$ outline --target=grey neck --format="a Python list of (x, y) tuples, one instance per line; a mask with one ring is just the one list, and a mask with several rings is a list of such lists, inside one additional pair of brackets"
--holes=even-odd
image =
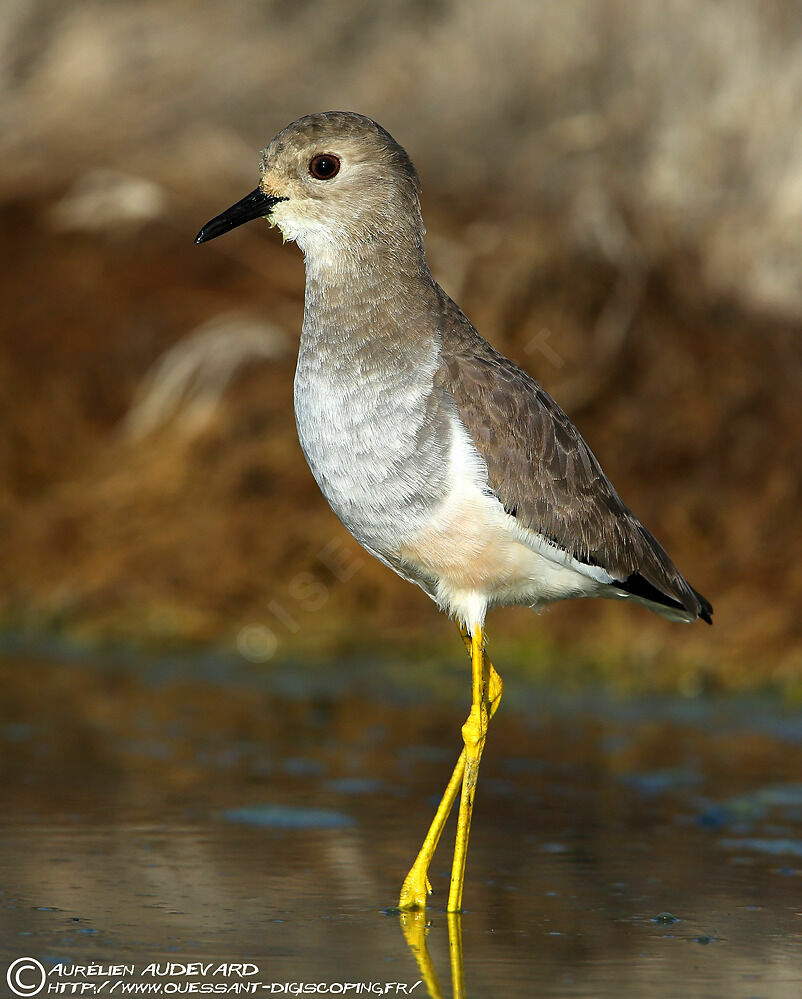
[(319, 349), (321, 339), (338, 351), (360, 350), (372, 344), (374, 357), (386, 356), (390, 362), (404, 346), (413, 351), (428, 344), (429, 352), (436, 332), (432, 327), (432, 304), (436, 296), (436, 286), (426, 263), (420, 238), (412, 239), (408, 236), (394, 245), (382, 238), (369, 242), (352, 240), (342, 244), (310, 245), (305, 246), (306, 268), (305, 308), (302, 339), (316, 341)]

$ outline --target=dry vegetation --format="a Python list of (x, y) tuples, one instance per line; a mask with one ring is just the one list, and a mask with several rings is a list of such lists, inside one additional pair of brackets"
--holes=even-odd
[[(191, 246), (198, 225), (254, 185), (256, 150), (274, 130), (302, 112), (328, 106), (353, 107), (381, 119), (409, 149), (423, 174), (431, 266), (486, 336), (534, 373), (574, 416), (621, 492), (716, 607), (716, 627), (678, 628), (615, 604), (563, 606), (539, 618), (518, 611), (494, 618), (496, 643), (556, 674), (567, 658), (617, 682), (699, 689), (703, 686), (802, 686), (799, 424), (802, 227), (802, 149), (796, 119), (802, 96), (802, 16), (786, 4), (508, 3), (328, 5), (18, 3), (3, 22), (0, 73), (6, 93), (0, 106), (3, 334), (0, 343), (0, 608), (7, 628), (34, 636), (55, 630), (90, 640), (233, 643), (243, 634), (275, 635), (280, 649), (329, 652), (371, 642), (417, 649), (432, 635), (453, 639), (424, 596), (360, 554), (322, 502), (296, 444), (290, 405), (294, 342), (301, 316), (302, 268), (298, 253), (256, 225), (202, 249)], [(345, 581), (331, 574), (329, 543), (357, 571)]]

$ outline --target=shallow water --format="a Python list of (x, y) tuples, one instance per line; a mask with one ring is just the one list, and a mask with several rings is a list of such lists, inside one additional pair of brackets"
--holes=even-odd
[[(457, 754), (465, 697), (452, 696), (450, 683), (432, 688), (398, 681), (399, 669), (360, 663), (258, 670), (217, 659), (146, 664), (130, 656), (125, 663), (7, 659), (0, 670), (0, 773), (3, 782), (0, 833), (0, 991), (10, 961), (30, 956), (42, 963), (51, 994), (82, 994), (132, 994), (123, 987), (154, 983), (178, 989), (225, 987), (233, 994), (290, 994), (293, 983), (327, 983), (354, 996), (396, 982), (417, 994), (452, 995), (452, 971), (466, 996), (684, 996), (782, 999), (802, 994), (802, 716), (767, 703), (653, 701), (621, 703), (598, 697), (559, 697), (508, 679), (506, 700), (491, 730), (479, 784), (463, 917), (449, 921), (444, 912), (451, 844), (444, 838), (431, 872), (435, 893), (425, 921), (388, 913)], [(37, 968), (19, 968), (21, 986), (36, 987)], [(249, 962), (242, 970), (214, 970), (226, 962)], [(98, 962), (96, 976), (68, 969)], [(203, 970), (168, 967), (191, 962), (212, 966)], [(468, 683), (455, 664), (446, 677)], [(134, 972), (109, 970), (109, 965), (135, 965)]]

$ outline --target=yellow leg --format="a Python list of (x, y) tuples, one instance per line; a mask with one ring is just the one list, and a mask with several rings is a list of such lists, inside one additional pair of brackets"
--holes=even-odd
[(484, 633), (482, 627), (476, 627), (472, 636), (471, 658), (472, 662), (472, 704), (470, 714), (462, 729), (465, 752), (465, 764), (447, 910), (451, 912), (461, 912), (466, 859), (475, 792), (482, 752), (485, 744), (488, 721), (488, 699), (489, 673), (484, 653)]
[[(403, 910), (415, 910), (425, 908), (427, 897), (432, 890), (427, 873), (444, 827), (463, 782), (466, 765), (466, 749), (461, 753), (425, 838), (413, 865), (403, 882), (398, 907)], [(503, 684), (491, 661), (485, 655), (484, 662), (489, 677), (486, 687), (486, 709), (488, 721), (494, 715), (500, 702)], [(460, 624), (460, 632), (473, 665), (473, 639), (468, 631)]]
[(413, 865), (403, 882), (398, 907), (403, 910), (421, 910), (425, 908), (428, 894), (432, 891), (428, 876), (428, 870), (450, 812), (462, 785), (465, 766), (465, 755), (464, 749), (458, 760), (425, 838)]

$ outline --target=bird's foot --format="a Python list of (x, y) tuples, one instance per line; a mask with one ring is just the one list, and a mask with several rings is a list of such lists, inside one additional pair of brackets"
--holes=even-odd
[(408, 873), (403, 883), (398, 904), (398, 908), (403, 911), (425, 910), (428, 896), (432, 891), (426, 868), (416, 863)]

